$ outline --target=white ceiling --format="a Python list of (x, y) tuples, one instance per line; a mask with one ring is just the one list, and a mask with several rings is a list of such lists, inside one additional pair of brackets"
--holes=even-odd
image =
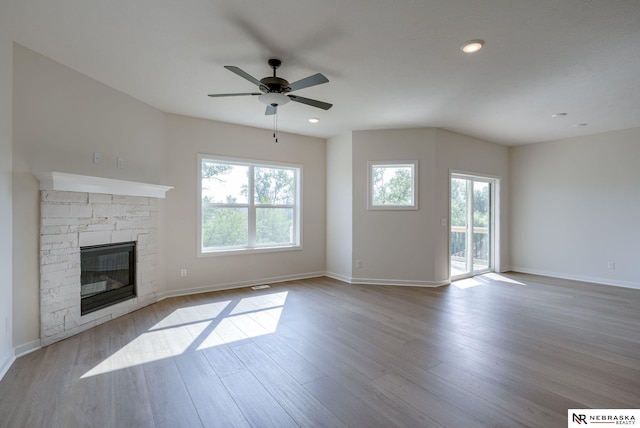
[[(507, 145), (546, 141), (640, 126), (640, 0), (216, 0), (0, 0), (3, 25), (17, 42), (120, 91), (167, 112), (270, 129), (273, 123), (256, 97), (210, 98), (208, 93), (255, 92), (256, 86), (225, 69), (224, 65), (236, 65), (258, 79), (271, 74), (266, 61), (273, 56), (284, 61), (277, 74), (291, 82), (319, 72), (327, 76), (330, 83), (297, 91), (297, 95), (333, 103), (334, 107), (327, 111), (292, 102), (278, 110), (279, 130), (328, 138), (352, 130), (415, 127), (440, 127)], [(481, 52), (465, 56), (459, 47), (469, 39), (483, 39), (487, 43)], [(569, 113), (565, 118), (551, 118), (557, 112)], [(319, 117), (319, 124), (308, 124), (309, 117)], [(587, 127), (573, 128), (577, 123), (587, 123)]]

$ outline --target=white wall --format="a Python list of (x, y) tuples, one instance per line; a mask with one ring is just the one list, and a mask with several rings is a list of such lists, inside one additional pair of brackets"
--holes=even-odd
[(2, 298), (0, 302), (0, 380), (8, 368), (14, 357), (12, 333), (12, 245), (12, 118), (12, 40), (0, 25), (0, 294)]
[[(512, 213), (511, 251), (514, 270), (589, 281), (640, 288), (640, 253), (637, 246), (640, 241), (640, 128), (619, 131), (566, 140), (515, 147), (511, 148), (511, 191)], [(615, 261), (615, 270), (608, 269), (607, 263)]]
[[(39, 340), (39, 198), (38, 183), (32, 172), (57, 171), (160, 184), (164, 184), (164, 114), (151, 107), (68, 68), (22, 46), (14, 44), (13, 113), (13, 244), (14, 346), (27, 347)], [(93, 152), (102, 153), (102, 163), (97, 165), (93, 163)], [(117, 169), (116, 156), (124, 158), (125, 169)]]
[[(325, 250), (326, 145), (324, 139), (279, 133), (279, 143), (274, 142), (271, 131), (175, 115), (166, 114), (166, 158), (167, 184), (175, 187), (167, 195), (165, 203), (166, 275), (169, 295), (277, 281), (292, 278), (322, 275), (326, 267)], [(199, 173), (197, 157), (200, 153), (299, 164), (303, 165), (302, 250), (237, 255), (197, 256), (197, 181)], [(187, 269), (187, 276), (181, 278), (179, 274), (181, 269)]]
[(335, 278), (350, 281), (352, 277), (353, 253), (352, 243), (353, 227), (352, 192), (352, 132), (328, 139), (327, 144), (327, 203), (326, 207), (327, 219), (327, 226), (326, 243), (327, 247), (326, 260), (326, 270), (329, 275)]
[[(499, 240), (498, 245), (500, 266), (495, 266), (499, 270), (505, 270), (509, 265), (509, 223), (510, 219), (509, 192), (509, 148), (504, 146), (441, 129), (436, 129), (436, 165), (437, 169), (436, 188), (437, 196), (436, 219), (447, 219), (449, 214), (449, 174), (451, 170), (496, 178), (499, 178), (499, 205), (496, 214), (499, 218)], [(448, 246), (449, 230), (446, 226), (439, 228), (436, 236), (435, 273), (437, 278), (444, 278), (448, 276), (449, 251)]]
[[(446, 278), (436, 278), (434, 269), (436, 221), (434, 207), (436, 202), (435, 183), (435, 131), (433, 128), (409, 129), (366, 131), (353, 131), (353, 260), (362, 260), (362, 268), (353, 268), (353, 282), (365, 282), (399, 284), (434, 285), (443, 283)], [(368, 170), (368, 162), (377, 160), (418, 160), (418, 210), (393, 211), (367, 210)]]
[[(371, 282), (414, 285), (439, 285), (449, 282), (449, 227), (441, 221), (449, 218), (449, 174), (452, 169), (501, 179), (500, 233), (499, 242), (501, 267), (508, 265), (509, 219), (508, 187), (509, 173), (509, 148), (475, 138), (435, 128), (370, 131), (357, 131), (353, 133), (353, 260), (362, 260), (362, 268), (353, 270), (354, 282)], [(373, 160), (418, 160), (419, 192), (419, 211), (367, 211), (367, 162)]]

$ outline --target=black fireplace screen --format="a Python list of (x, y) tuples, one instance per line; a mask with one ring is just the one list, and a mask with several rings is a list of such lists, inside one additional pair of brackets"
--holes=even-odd
[(122, 243), (87, 247), (81, 247), (81, 316), (86, 314), (122, 301), (136, 297), (135, 282), (135, 242)]

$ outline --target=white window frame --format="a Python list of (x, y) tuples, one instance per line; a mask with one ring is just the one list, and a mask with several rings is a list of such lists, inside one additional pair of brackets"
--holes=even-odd
[[(199, 153), (197, 157), (197, 227), (198, 235), (197, 246), (198, 256), (203, 257), (236, 254), (249, 254), (265, 252), (302, 250), (302, 187), (303, 165), (296, 164), (216, 155)], [(293, 205), (267, 205), (255, 204), (254, 191), (254, 174), (249, 174), (249, 192), (247, 204), (228, 204), (231, 206), (248, 208), (248, 245), (235, 247), (221, 247), (203, 248), (202, 219), (203, 206), (202, 197), (202, 164), (205, 160), (211, 162), (216, 162), (249, 167), (251, 172), (256, 167), (293, 169), (295, 178), (295, 200)], [(257, 245), (255, 241), (256, 227), (256, 209), (261, 207), (290, 208), (294, 209), (293, 220), (293, 244)]]
[[(368, 161), (368, 210), (418, 210), (418, 160), (396, 160), (394, 161)], [(373, 203), (374, 188), (373, 171), (377, 167), (407, 167), (411, 168), (412, 174), (412, 187), (411, 204), (403, 205), (392, 205), (386, 204), (382, 205)]]

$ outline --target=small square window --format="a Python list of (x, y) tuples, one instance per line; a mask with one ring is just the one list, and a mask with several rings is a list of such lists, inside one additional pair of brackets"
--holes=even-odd
[(417, 161), (369, 161), (369, 187), (368, 208), (372, 210), (418, 210), (417, 195)]

